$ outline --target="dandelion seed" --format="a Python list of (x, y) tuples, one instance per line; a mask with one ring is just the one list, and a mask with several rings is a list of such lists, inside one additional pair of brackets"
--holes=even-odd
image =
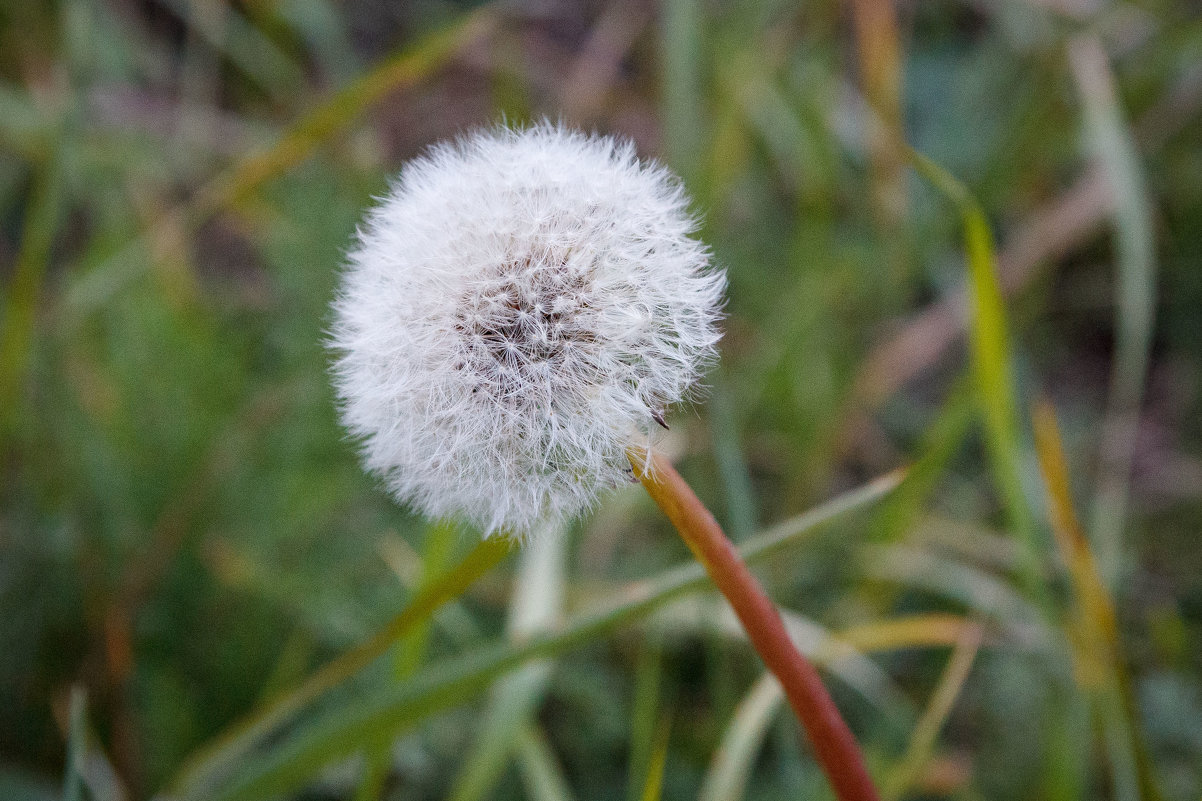
[(334, 309), (335, 378), (345, 424), (361, 442), (366, 466), (384, 477), (397, 498), (432, 517), (459, 516), (489, 534), (502, 531), (518, 536), (584, 512), (605, 490), (630, 480), (627, 446), (637, 441), (650, 448), (653, 424), (665, 425), (663, 410), (688, 398), (715, 351), (725, 276), (709, 266), (708, 250), (691, 236), (696, 228), (679, 181), (660, 165), (640, 162), (630, 144), (545, 124), (524, 130), (492, 129), (435, 148), (405, 166), (391, 191), (369, 215), (351, 254)]

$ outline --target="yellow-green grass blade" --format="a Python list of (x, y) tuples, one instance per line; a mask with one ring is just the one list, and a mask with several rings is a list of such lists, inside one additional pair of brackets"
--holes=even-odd
[(463, 47), (491, 31), (497, 22), (497, 12), (493, 6), (484, 6), (445, 28), (433, 32), (411, 47), (384, 61), (296, 123), (268, 150), (250, 157), (199, 190), (191, 209), (193, 215), (202, 220), (233, 204), (264, 183), (307, 159), (320, 146), (355, 122), (366, 109), (400, 87), (412, 85), (431, 75)]
[(0, 446), (13, 431), (22, 384), (30, 361), (43, 285), (52, 255), (52, 249), (67, 203), (65, 166), (83, 117), (83, 102), (76, 88), (86, 80), (93, 55), (90, 48), (93, 20), (85, 3), (75, 1), (63, 3), (61, 15), (63, 47), (68, 55), (68, 76), (71, 84), (63, 96), (45, 98), (46, 111), (34, 105), (14, 110), (13, 118), (25, 118), (38, 129), (31, 147), (37, 160), (33, 170), (33, 183), (24, 212), (20, 242), (12, 269), (12, 275), (0, 301)]
[(304, 75), (301, 66), (252, 23), (234, 5), (197, 3), (184, 0), (159, 0), (211, 46), (226, 56), (229, 62), (278, 102), (297, 95), (304, 82)]
[(783, 700), (783, 693), (777, 680), (770, 674), (765, 673), (755, 683), (739, 704), (712, 760), (698, 797), (700, 801), (736, 801), (742, 799), (757, 755), (763, 743), (769, 726)]
[[(233, 776), (225, 773), (232, 765), (227, 754), (211, 752), (193, 764), (173, 786), (176, 798), (215, 801), (258, 798), (283, 793), (301, 785), (326, 763), (393, 736), (437, 712), (461, 704), (502, 675), (530, 661), (553, 656), (592, 641), (619, 626), (639, 618), (671, 600), (710, 587), (704, 568), (691, 562), (652, 578), (628, 585), (612, 606), (580, 617), (554, 633), (538, 635), (521, 644), (503, 643), (479, 650), (449, 664), (432, 667), (406, 684), (389, 686), (351, 708), (340, 708), (302, 726), (292, 735), (249, 759), (250, 750), (273, 727), (265, 726), (227, 739), (226, 749), (234, 754), (243, 769)], [(739, 549), (744, 559), (752, 563), (766, 560), (808, 538), (838, 518), (873, 504), (896, 487), (904, 473), (895, 471), (751, 538)]]
[(666, 714), (658, 726), (646, 777), (640, 797), (640, 801), (660, 801), (663, 790), (663, 785), (671, 728), (671, 716)]
[(999, 625), (1014, 642), (1028, 648), (1046, 649), (1054, 642), (1042, 614), (1042, 610), (1004, 578), (970, 563), (925, 548), (907, 544), (886, 545), (863, 546), (860, 550), (861, 574), (866, 578), (900, 584), (908, 587), (922, 589), (953, 601)]
[(1102, 723), (1102, 735), (1109, 762), (1111, 783), (1115, 797), (1121, 801), (1137, 801), (1142, 798), (1159, 799), (1161, 795), (1139, 726), (1139, 717), (1125, 661), (1115, 602), (1103, 577), (1089, 540), (1077, 517), (1072, 499), (1070, 475), (1054, 409), (1048, 402), (1039, 402), (1033, 413), (1037, 452), (1049, 500), (1049, 511), (1057, 545), (1069, 575), (1077, 618), (1068, 623), (1075, 662), (1074, 676), (1083, 690), (1091, 696)]
[(966, 627), (950, 658), (947, 666), (926, 708), (913, 729), (909, 744), (899, 763), (893, 768), (882, 790), (882, 801), (896, 801), (903, 798), (930, 760), (934, 752), (939, 734), (963, 688), (980, 647), (982, 639), (982, 629), (978, 624)]
[(911, 529), (920, 517), (923, 509), (950, 461), (963, 443), (970, 427), (975, 409), (972, 387), (966, 382), (960, 381), (950, 391), (938, 416), (925, 430), (917, 459), (907, 473), (907, 478), (898, 489), (881, 507), (876, 515), (872, 533), (873, 539), (879, 541), (893, 541)]
[[(890, 717), (905, 716), (911, 704), (901, 690), (882, 669), (852, 646), (833, 635), (829, 630), (808, 618), (782, 607), (779, 611), (791, 639), (800, 652), (813, 661), (820, 661), (830, 673)], [(716, 633), (731, 639), (744, 639), (746, 634), (730, 607), (723, 602), (715, 605), (709, 597), (679, 600), (647, 622), (659, 630), (661, 635), (672, 636), (705, 637)]]
[(1019, 407), (1012, 371), (1007, 316), (997, 268), (996, 250), (992, 233), (982, 209), (965, 187), (943, 168), (922, 154), (910, 150), (910, 162), (920, 174), (957, 206), (962, 219), (965, 253), (969, 278), (971, 363), (985, 425), (985, 437), (996, 483), (1011, 527), (1027, 548), (1025, 578), (1029, 592), (1043, 603), (1047, 593), (1040, 576), (1041, 556), (1032, 515), (1024, 492)]
[[(426, 590), (440, 578), (450, 566), (456, 545), (460, 542), (461, 529), (452, 521), (442, 520), (429, 523), (426, 528), (421, 561), (422, 578), (419, 585), (418, 594)], [(419, 622), (398, 641), (394, 672), (396, 679), (401, 680), (411, 677), (425, 661), (432, 624), (431, 618), (427, 617)]]
[[(764, 674), (747, 693), (736, 710), (709, 767), (699, 797), (700, 801), (737, 801), (744, 797), (748, 780), (769, 725), (783, 702), (783, 694), (777, 681), (769, 674)], [(857, 625), (839, 632), (838, 638), (830, 638), (831, 645), (819, 648), (809, 655), (817, 665), (828, 667), (849, 649), (858, 654), (954, 645), (963, 640), (969, 630), (977, 628), (968, 618), (947, 614), (925, 614)]]
[(663, 674), (663, 652), (661, 632), (650, 628), (642, 641), (635, 670), (634, 696), (631, 718), (631, 731), (627, 794), (628, 801), (638, 801), (642, 792), (643, 779), (648, 773), (655, 736), (655, 729), (659, 715), (660, 692)]

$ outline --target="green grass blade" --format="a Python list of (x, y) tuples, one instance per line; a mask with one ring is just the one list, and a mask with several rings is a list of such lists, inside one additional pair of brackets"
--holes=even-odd
[[(426, 528), (421, 561), (422, 578), (418, 588), (418, 593), (428, 590), (449, 568), (460, 536), (460, 529), (453, 521), (444, 521), (431, 522)], [(399, 681), (411, 677), (420, 667), (426, 657), (432, 625), (432, 620), (428, 617), (419, 622), (404, 636), (398, 641), (394, 675)]]
[(640, 797), (640, 801), (660, 801), (663, 789), (663, 783), (671, 729), (671, 720), (670, 716), (665, 715), (658, 726), (646, 777)]
[[(765, 674), (754, 684), (739, 705), (712, 760), (699, 797), (701, 801), (736, 801), (744, 797), (747, 782), (770, 723), (784, 698), (778, 683), (770, 674)], [(938, 646), (957, 645), (978, 625), (963, 617), (941, 614), (930, 614), (896, 618), (856, 625), (814, 644), (806, 653), (816, 665), (838, 672), (837, 664), (851, 655), (862, 658), (865, 653)]]
[(1129, 478), (1151, 348), (1155, 317), (1157, 272), (1151, 201), (1135, 143), (1122, 113), (1105, 51), (1095, 35), (1083, 34), (1070, 41), (1070, 61), (1084, 107), (1086, 136), (1095, 158), (1100, 162), (1113, 196), (1114, 247), (1117, 264), (1115, 348), (1111, 380), (1101, 438), (1101, 468), (1091, 516), (1091, 532), (1095, 540), (1101, 572), (1112, 588), (1120, 572), (1129, 489)]
[(192, 214), (204, 221), (218, 211), (235, 203), (265, 182), (304, 161), (321, 145), (355, 122), (366, 109), (400, 87), (414, 84), (433, 73), (464, 46), (491, 31), (497, 22), (496, 10), (489, 5), (465, 16), (450, 26), (430, 33), (417, 43), (383, 62), (296, 123), (269, 149), (244, 161), (227, 173), (218, 177), (199, 190), (192, 208)]
[(783, 701), (783, 693), (777, 680), (768, 673), (760, 677), (737, 707), (732, 721), (725, 732), (708, 770), (699, 795), (699, 801), (738, 801), (743, 798), (755, 759), (766, 736), (768, 727)]
[(166, 6), (215, 49), (225, 55), (233, 65), (278, 101), (296, 96), (298, 88), (303, 87), (304, 75), (300, 65), (276, 45), (272, 39), (257, 28), (232, 5), (211, 6), (182, 0), (160, 0)]
[[(452, 664), (433, 667), (405, 685), (391, 687), (351, 708), (338, 709), (304, 726), (291, 737), (250, 760), (249, 749), (258, 736), (245, 737), (234, 742), (244, 771), (219, 787), (210, 782), (227, 763), (211, 764), (211, 758), (193, 766), (183, 781), (177, 782), (175, 795), (182, 800), (229, 801), (283, 794), (301, 785), (323, 765), (397, 733), (433, 714), (462, 703), (489, 685), (494, 679), (532, 660), (551, 657), (588, 642), (683, 595), (709, 588), (709, 581), (701, 565), (690, 563), (628, 586), (615, 606), (575, 620), (556, 633), (536, 636), (522, 644), (502, 644), (470, 654)], [(765, 560), (816, 533), (823, 526), (844, 515), (874, 503), (894, 489), (904, 474), (895, 471), (751, 538), (739, 549), (744, 559), (752, 563)]]
[(722, 482), (726, 511), (726, 527), (732, 539), (738, 542), (756, 529), (756, 504), (754, 487), (740, 441), (739, 421), (732, 400), (733, 389), (723, 383), (715, 388), (709, 404), (714, 456)]
[(520, 733), (517, 745), (517, 757), (527, 791), (532, 801), (573, 801), (573, 796), (563, 772), (540, 727), (533, 723), (528, 723)]
[(658, 631), (653, 630), (648, 632), (641, 645), (635, 673), (635, 686), (631, 722), (631, 732), (627, 792), (627, 801), (637, 801), (641, 796), (643, 781), (649, 770), (654, 742), (663, 670), (663, 654), (661, 638)]
[(354, 801), (375, 801), (381, 797), (388, 775), (391, 762), (391, 752), (389, 743), (382, 743), (364, 750), (363, 757), (363, 770), (354, 794)]
[(398, 639), (426, 619), (447, 601), (459, 596), (477, 579), (497, 564), (509, 553), (510, 545), (506, 539), (498, 537), (481, 541), (452, 569), (417, 595), (393, 621), (369, 640), (318, 671), (298, 687), (246, 718), (205, 748), (200, 749), (181, 770), (172, 785), (176, 789), (173, 794), (202, 798), (206, 796), (211, 785), (219, 781), (226, 772), (241, 762), (258, 741), (314, 700), (351, 677), (386, 652)]
[(1040, 608), (1003, 578), (957, 559), (947, 557), (924, 548), (903, 544), (864, 546), (860, 551), (863, 577), (899, 583), (907, 587), (923, 589), (964, 605), (968, 609), (1000, 624), (1018, 642), (1045, 648), (1051, 644), (1051, 632), (1044, 626)]
[(87, 703), (86, 692), (82, 686), (76, 685), (71, 688), (69, 707), (69, 722), (67, 752), (62, 795), (63, 801), (82, 801), (84, 780), (83, 776), (84, 762), (86, 755), (87, 743), (86, 709)]
[[(452, 520), (430, 522), (426, 527), (421, 558), (421, 575), (418, 585), (417, 593), (429, 588), (447, 570), (458, 540), (459, 528)], [(432, 624), (432, 615), (416, 623), (396, 644), (393, 674), (396, 681), (402, 681), (412, 676), (425, 661)], [(386, 742), (364, 752), (364, 771), (355, 794), (355, 801), (373, 801), (379, 797), (390, 768), (391, 744)]]
[(1138, 710), (1123, 648), (1117, 604), (1101, 573), (1099, 562), (1077, 517), (1072, 499), (1070, 475), (1054, 408), (1044, 401), (1034, 408), (1037, 453), (1049, 500), (1049, 511), (1056, 543), (1068, 572), (1077, 616), (1068, 623), (1070, 643), (1077, 656), (1074, 677), (1081, 690), (1094, 701), (1107, 751), (1112, 792), (1117, 801), (1158, 801), (1162, 798), (1151, 757), (1143, 740)]
[[(550, 661), (540, 660), (528, 663), (502, 678), (494, 685), (488, 707), (482, 719), (473, 750), (456, 777), (449, 795), (450, 801), (477, 801), (490, 793), (510, 759), (523, 727), (531, 721), (550, 681), (553, 665)], [(551, 530), (537, 535), (524, 551), (514, 581), (514, 593), (510, 611), (509, 636), (512, 641), (519, 642), (537, 633), (552, 629), (559, 619), (563, 605), (566, 538), (563, 531)]]
[(950, 391), (938, 416), (925, 430), (919, 449), (920, 455), (908, 472), (907, 478), (876, 514), (872, 539), (885, 542), (894, 540), (911, 530), (920, 517), (927, 502), (956, 452), (962, 445), (972, 422), (975, 409), (971, 387), (961, 380)]
[(1010, 525), (1025, 546), (1025, 577), (1028, 591), (1042, 602), (1045, 592), (1039, 569), (1041, 559), (1033, 517), (1024, 492), (1019, 407), (1012, 371), (1006, 310), (998, 273), (994, 240), (983, 210), (964, 186), (935, 162), (911, 149), (910, 160), (916, 170), (957, 206), (962, 218), (965, 252), (969, 278), (971, 363), (985, 425), (985, 436), (994, 476)]
[(661, 22), (662, 61), (661, 94), (664, 141), (668, 159), (681, 175), (688, 179), (695, 179), (703, 140), (703, 116), (700, 104), (705, 95), (702, 89), (703, 27), (703, 11), (699, 0), (666, 0), (662, 7)]

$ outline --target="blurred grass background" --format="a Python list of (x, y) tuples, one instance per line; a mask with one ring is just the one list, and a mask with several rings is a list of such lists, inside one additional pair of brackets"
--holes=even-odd
[[(900, 489), (820, 525), (786, 524), (759, 569), (859, 735), (887, 798), (1198, 800), (1202, 780), (1202, 8), (1190, 0), (668, 1), (530, 2), (475, 6), (431, 0), (0, 0), (0, 798), (612, 799), (822, 798), (828, 792), (774, 686), (702, 583), (673, 584), (688, 554), (637, 487), (619, 493), (560, 541), (509, 558), (472, 549), (476, 534), (413, 519), (363, 474), (336, 421), (322, 341), (338, 265), (362, 211), (407, 157), (472, 125), (550, 118), (628, 138), (684, 175), (731, 288), (723, 352), (706, 405), (676, 413), (665, 447), (738, 542), (900, 465), (913, 465)], [(434, 615), (423, 606), (364, 652), (360, 672), (334, 662), (337, 682), (250, 738), (230, 728), (380, 630), (443, 571), (466, 577), (487, 575)]]

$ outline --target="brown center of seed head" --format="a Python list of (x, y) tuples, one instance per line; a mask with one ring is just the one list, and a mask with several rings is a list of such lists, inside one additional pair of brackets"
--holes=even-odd
[(590, 324), (588, 296), (590, 285), (588, 268), (571, 266), (568, 258), (548, 253), (515, 259), (489, 275), (481, 276), (472, 293), (461, 301), (456, 311), (455, 329), (463, 339), (463, 349), (454, 369), (470, 371), (478, 382), (473, 392), (488, 390), (495, 397), (513, 405), (544, 400), (535, 396), (554, 391), (570, 380), (579, 383), (581, 373), (594, 364), (590, 346), (597, 342), (597, 333)]

